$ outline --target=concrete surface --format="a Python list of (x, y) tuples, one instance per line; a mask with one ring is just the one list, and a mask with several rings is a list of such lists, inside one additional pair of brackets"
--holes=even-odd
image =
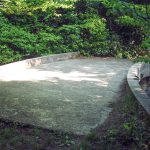
[(111, 110), (109, 106), (111, 102), (115, 101), (120, 88), (120, 85), (127, 74), (127, 72), (132, 63), (126, 60), (117, 59), (109, 58), (88, 58), (84, 59), (74, 59), (72, 60), (60, 61), (42, 65), (27, 69), (24, 68), (4, 70), (0, 72), (0, 117), (19, 122), (24, 123), (30, 124), (49, 129), (60, 130), (77, 133), (78, 134), (86, 134), (90, 132), (90, 129), (95, 127), (99, 124), (102, 124), (108, 116)]
[[(134, 64), (129, 70), (127, 76), (127, 80), (130, 88), (132, 92), (135, 96), (135, 97), (138, 101), (143, 107), (147, 113), (148, 114), (150, 115), (150, 97), (148, 93), (150, 92), (148, 90), (147, 93), (143, 87), (142, 89), (142, 83), (140, 86), (140, 81), (145, 79), (141, 77), (141, 71), (143, 75), (145, 74), (147, 75), (147, 72), (143, 70), (142, 69), (143, 64), (139, 62), (139, 63)], [(149, 76), (145, 76), (144, 76), (145, 78)]]
[(139, 69), (138, 67), (138, 75), (140, 78), (141, 79), (145, 78), (150, 76), (150, 63), (140, 63), (141, 65)]
[(66, 53), (56, 54), (50, 55), (39, 57), (28, 59), (25, 60), (12, 63), (1, 66), (0, 67), (0, 73), (5, 72), (7, 72), (20, 69), (26, 69), (41, 65), (42, 64), (52, 63), (53, 62), (66, 60), (71, 59), (77, 58), (81, 55), (80, 54), (79, 52), (68, 52), (70, 53)]
[(141, 67), (139, 69), (139, 74), (138, 72), (140, 80), (140, 84), (143, 89), (144, 91), (145, 89), (145, 91), (150, 98), (150, 63), (141, 63)]

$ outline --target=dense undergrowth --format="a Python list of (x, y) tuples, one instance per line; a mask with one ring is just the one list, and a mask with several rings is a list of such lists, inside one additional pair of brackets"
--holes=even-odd
[(33, 57), (56, 53), (62, 53), (76, 51), (80, 51), (83, 55), (106, 56), (114, 56), (122, 58), (137, 58), (141, 59), (143, 55), (149, 62), (150, 55), (148, 50), (150, 49), (150, 39), (149, 37), (150, 33), (149, 29), (150, 21), (148, 17), (150, 10), (149, 5), (146, 6), (139, 4), (128, 3), (127, 1), (119, 0), (63, 0), (65, 1), (57, 0), (10, 0), (3, 0), (0, 4), (0, 65), (18, 60)]

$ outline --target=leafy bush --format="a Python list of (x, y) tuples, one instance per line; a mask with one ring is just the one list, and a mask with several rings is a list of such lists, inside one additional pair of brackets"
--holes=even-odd
[(5, 45), (0, 45), (0, 64), (9, 63), (15, 61), (21, 60), (22, 56), (17, 52), (15, 52), (11, 49)]
[[(98, 56), (115, 56), (123, 58), (134, 58), (143, 56), (142, 50), (146, 50), (149, 49), (149, 41), (147, 37), (149, 37), (149, 30), (148, 21), (144, 19), (147, 11), (149, 11), (149, 5), (147, 9), (142, 5), (137, 5), (121, 0), (82, 0), (67, 0), (63, 1), (57, 0), (38, 0), (40, 1), (32, 0), (13, 0), (9, 1), (2, 1), (0, 8), (0, 38), (1, 52), (3, 48), (3, 56), (7, 57), (4, 53), (5, 49), (8, 54), (8, 60), (13, 53), (13, 55), (29, 56), (29, 57), (49, 54), (54, 53), (58, 53), (74, 51), (80, 51), (83, 53)], [(146, 58), (149, 57), (146, 53)]]
[(78, 14), (81, 13), (86, 13), (87, 7), (87, 0), (78, 0), (75, 4), (75, 9)]
[(112, 57), (114, 55), (116, 57), (121, 58), (125, 57), (123, 55), (123, 46), (120, 41), (119, 37), (115, 32), (111, 32), (113, 33), (110, 33), (110, 36), (108, 41), (110, 54), (112, 54)]
[(147, 37), (143, 40), (142, 45), (143, 49), (150, 51), (150, 36)]
[(20, 28), (18, 28), (12, 25), (7, 25), (3, 24), (5, 25), (0, 29), (1, 34), (0, 35), (0, 43), (6, 44), (7, 46), (15, 51), (17, 51), (23, 54), (27, 53), (28, 54), (33, 53), (37, 51), (35, 48), (36, 42), (36, 37), (28, 32), (25, 31)]
[(104, 20), (100, 18), (94, 17), (96, 18), (87, 19), (84, 24), (81, 25), (81, 38), (83, 39), (81, 47), (81, 49), (83, 49), (88, 53), (97, 56), (104, 56), (109, 55), (109, 53), (108, 40), (107, 41), (109, 34), (107, 28), (106, 30), (106, 25), (105, 20)]
[(143, 25), (141, 21), (134, 18), (130, 16), (125, 15), (125, 16), (118, 17), (116, 21), (117, 22), (120, 24), (131, 26), (133, 26), (138, 27)]
[(81, 39), (82, 40), (80, 36), (80, 26), (76, 25), (65, 25), (63, 26), (58, 29), (58, 33), (62, 35), (63, 39), (63, 45), (66, 45), (66, 49), (63, 50), (63, 52), (76, 51), (80, 50), (79, 49), (79, 45), (81, 41), (82, 43)]
[(60, 36), (55, 35), (51, 33), (47, 33), (42, 31), (38, 33), (37, 43), (36, 48), (37, 49), (39, 50), (38, 53), (43, 54), (50, 54), (54, 52), (57, 53), (57, 51), (61, 51), (58, 49), (60, 49), (59, 45), (61, 44), (62, 37)]
[[(104, 12), (100, 11), (100, 15), (102, 15), (107, 21), (107, 25), (110, 31), (116, 32), (119, 36), (119, 40), (124, 50), (125, 51), (121, 51), (127, 56), (134, 57), (134, 58), (138, 56), (141, 52), (142, 46), (142, 42), (144, 38), (145, 35), (149, 29), (147, 29), (148, 25), (148, 21), (149, 20), (145, 19), (146, 13), (146, 7), (143, 5), (137, 5), (130, 3), (125, 2), (127, 1), (115, 0), (111, 1), (107, 0), (103, 0), (102, 3), (101, 8), (103, 11)], [(149, 6), (148, 5), (147, 10), (149, 10)]]

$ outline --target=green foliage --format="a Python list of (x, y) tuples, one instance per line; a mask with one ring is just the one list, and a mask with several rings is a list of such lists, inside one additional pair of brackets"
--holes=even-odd
[[(142, 5), (136, 5), (125, 1), (117, 0), (67, 0), (63, 1), (59, 0), (38, 0), (40, 1), (32, 0), (2, 0), (0, 7), (0, 44), (5, 46), (6, 52), (10, 52), (14, 55), (18, 54), (22, 56), (22, 57), (27, 56), (31, 57), (36, 56), (44, 55), (53, 53), (57, 53), (75, 51), (80, 51), (84, 54), (88, 55), (103, 56), (116, 56), (120, 58), (135, 58), (140, 56), (141, 50), (145, 50), (149, 49), (149, 40), (145, 37), (149, 37), (149, 29), (148, 23), (144, 17), (149, 10), (149, 6), (147, 9)], [(139, 14), (143, 16), (141, 18)], [(8, 58), (10, 56), (8, 53)], [(0, 48), (4, 50), (4, 48)]]
[(50, 54), (54, 52), (57, 53), (60, 51), (60, 47), (59, 47), (61, 43), (62, 37), (60, 36), (55, 35), (51, 33), (47, 33), (42, 31), (38, 33), (38, 36), (36, 48), (40, 51), (37, 52), (43, 55), (44, 54)]
[(116, 33), (112, 32), (110, 35), (110, 37), (109, 42), (108, 40), (110, 54), (113, 56), (114, 55), (118, 58), (124, 58), (124, 54), (122, 53), (124, 53), (123, 46), (120, 41), (119, 37)]
[(63, 50), (64, 48), (63, 52), (76, 51), (80, 50), (79, 49), (80, 42), (82, 42), (80, 38), (80, 29), (78, 25), (65, 25), (61, 27), (58, 29), (58, 34), (61, 34), (63, 38)]
[[(108, 26), (111, 31), (115, 31), (120, 36), (120, 40), (122, 43), (127, 49), (128, 46), (128, 51), (132, 49), (136, 49), (138, 45), (140, 50), (140, 48), (142, 48), (141, 46), (143, 38), (149, 29), (146, 28), (149, 26), (148, 19), (142, 16), (146, 15), (146, 7), (142, 5), (137, 5), (130, 3), (125, 2), (127, 1), (113, 0), (112, 1), (106, 0), (101, 1), (106, 8), (106, 13), (107, 19), (109, 18)], [(150, 8), (149, 5), (147, 9), (149, 9)]]
[(87, 7), (87, 0), (78, 0), (75, 4), (75, 9), (78, 14), (81, 13), (86, 13)]
[(29, 9), (26, 2), (24, 1), (26, 0), (10, 0), (12, 1), (8, 0), (4, 0), (3, 2), (2, 0), (2, 6), (0, 8), (1, 11), (6, 12), (9, 14), (15, 14), (13, 13), (19, 14), (23, 12), (28, 12), (29, 10)]
[(9, 63), (15, 61), (21, 60), (22, 56), (17, 52), (12, 51), (7, 45), (0, 45), (0, 64)]
[(146, 50), (149, 50), (150, 52), (150, 36), (149, 36), (145, 38), (142, 43), (142, 47)]
[(86, 19), (84, 24), (81, 25), (81, 34), (80, 34), (83, 41), (82, 42), (81, 49), (84, 49), (86, 53), (87, 52), (92, 55), (99, 56), (104, 56), (109, 55), (108, 39), (107, 41), (107, 39), (109, 35), (107, 28), (106, 30), (106, 25), (105, 20), (101, 19), (97, 17), (89, 19)]
[(35, 50), (36, 41), (36, 37), (33, 35), (25, 31), (20, 28), (16, 28), (18, 27), (12, 25), (4, 24), (2, 28), (1, 26), (0, 33), (1, 31), (0, 38), (0, 42), (1, 44), (5, 44), (9, 47), (15, 51), (17, 51), (23, 54), (28, 53), (33, 53), (37, 50)]
[(2, 3), (2, 6), (0, 8), (1, 11), (6, 12), (9, 14), (21, 14), (19, 13), (28, 14), (26, 13), (32, 14), (33, 11), (38, 9), (42, 9), (42, 11), (46, 11), (49, 8), (56, 8), (61, 6), (64, 7), (69, 8), (67, 7), (72, 7), (72, 6), (76, 0), (67, 0), (63, 1), (59, 0), (37, 0), (39, 1), (35, 0), (4, 0), (0, 3)]
[(126, 16), (121, 16), (117, 18), (116, 22), (118, 22), (120, 24), (131, 26), (136, 26), (134, 27), (138, 26), (136, 27), (141, 26), (144, 24), (141, 22), (141, 21), (134, 18), (130, 16), (124, 15)]

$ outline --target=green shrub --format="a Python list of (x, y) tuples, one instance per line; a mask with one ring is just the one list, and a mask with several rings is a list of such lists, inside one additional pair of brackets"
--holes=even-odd
[(11, 49), (5, 45), (0, 45), (0, 64), (10, 63), (11, 62), (21, 60), (22, 56), (17, 52), (15, 52)]
[(54, 52), (57, 53), (57, 51), (61, 51), (59, 50), (60, 48), (59, 44), (60, 46), (62, 39), (62, 37), (51, 33), (47, 33), (43, 31), (39, 32), (38, 35), (36, 49), (39, 49), (38, 53), (43, 54), (41, 55), (46, 54), (50, 54)]
[(148, 36), (143, 40), (142, 44), (142, 48), (145, 50), (146, 50), (150, 51), (150, 36)]
[(109, 35), (107, 28), (106, 30), (106, 25), (105, 20), (101, 19), (102, 18), (94, 17), (96, 18), (91, 18), (87, 20), (86, 20), (85, 24), (82, 24), (81, 27), (81, 37), (83, 41), (82, 42), (81, 49), (86, 50), (84, 51), (92, 55), (99, 56), (104, 56), (109, 55), (108, 37)]
[(117, 22), (120, 24), (131, 26), (139, 27), (143, 25), (143, 23), (141, 21), (130, 16), (125, 15), (125, 16), (118, 17), (116, 21)]
[[(40, 1), (32, 0), (13, 0), (9, 1), (1, 1), (2, 4), (0, 8), (0, 45), (2, 45), (3, 55), (7, 60), (7, 57), (4, 53), (8, 53), (8, 58), (9, 60), (11, 55), (13, 57), (18, 54), (22, 56), (39, 56), (54, 53), (58, 53), (74, 51), (80, 51), (84, 54), (99, 56), (116, 56), (122, 58), (132, 58), (141, 57), (141, 50), (148, 50), (150, 46), (148, 36), (149, 38), (149, 30), (148, 21), (143, 18), (146, 13), (146, 8), (142, 5), (135, 5), (122, 0), (78, 0), (67, 0), (63, 1), (57, 0), (38, 0)], [(146, 52), (146, 58), (150, 56)], [(143, 17), (140, 17), (136, 14), (139, 14)], [(148, 5), (147, 11), (149, 11), (149, 7)], [(136, 13), (134, 8), (138, 11)]]
[(75, 9), (78, 14), (81, 13), (86, 13), (87, 7), (87, 0), (77, 0), (77, 2), (75, 4)]
[(115, 32), (111, 32), (110, 35), (108, 42), (109, 46), (109, 50), (110, 52), (109, 53), (113, 56), (115, 56), (119, 58), (123, 58), (123, 46), (120, 41), (119, 37)]
[(20, 28), (18, 28), (12, 25), (7, 25), (3, 24), (5, 25), (0, 29), (1, 34), (0, 35), (0, 43), (6, 44), (9, 47), (15, 51), (17, 51), (23, 54), (28, 54), (37, 52), (38, 50), (35, 49), (36, 41), (36, 37), (28, 32), (27, 32)]
[(81, 37), (80, 36), (80, 26), (76, 25), (65, 25), (61, 27), (58, 29), (58, 34), (61, 34), (63, 38), (62, 44), (66, 47), (63, 51), (64, 52), (74, 51), (78, 51), (79, 49), (79, 45), (82, 41)]
[(143, 51), (142, 49), (141, 53), (136, 60), (136, 61), (143, 62), (147, 62), (145, 63), (149, 62), (150, 64), (150, 36), (146, 36), (142, 43), (142, 45)]

